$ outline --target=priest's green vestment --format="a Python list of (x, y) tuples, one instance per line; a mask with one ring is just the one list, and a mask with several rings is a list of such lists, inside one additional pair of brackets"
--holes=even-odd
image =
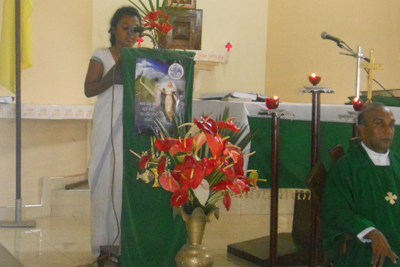
[[(391, 166), (375, 166), (360, 143), (350, 147), (348, 152), (342, 157), (338, 161), (329, 171), (326, 183), (322, 208), (322, 217), (324, 225), (324, 245), (327, 256), (333, 262), (335, 267), (339, 266), (371, 266), (372, 250), (371, 243), (362, 243), (356, 236), (368, 227), (374, 227), (383, 233), (395, 253), (400, 256), (400, 157), (390, 150), (389, 157)], [(355, 237), (347, 242), (347, 247), (345, 255), (340, 258), (339, 247), (342, 243), (347, 233)], [(400, 262), (393, 264), (387, 257), (384, 266), (400, 266)]]

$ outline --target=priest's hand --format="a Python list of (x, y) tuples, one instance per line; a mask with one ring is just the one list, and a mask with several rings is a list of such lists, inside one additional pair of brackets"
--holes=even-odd
[(373, 253), (371, 261), (371, 264), (375, 267), (377, 266), (382, 267), (384, 263), (386, 257), (387, 257), (394, 263), (396, 263), (399, 258), (392, 250), (384, 235), (378, 230), (374, 229), (365, 236), (365, 238), (370, 239), (372, 242), (372, 247)]

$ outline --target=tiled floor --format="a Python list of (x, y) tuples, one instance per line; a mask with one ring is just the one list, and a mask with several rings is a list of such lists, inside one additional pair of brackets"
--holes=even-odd
[[(33, 229), (0, 228), (0, 244), (11, 254), (26, 267), (74, 267), (91, 263), (95, 258), (91, 255), (90, 246), (90, 218), (86, 217), (48, 217), (44, 218), (36, 219), (37, 227)], [(269, 234), (269, 215), (224, 215), (220, 215), (220, 221), (215, 220), (206, 226), (206, 232), (202, 243), (209, 248), (214, 254), (214, 267), (232, 267), (237, 266), (254, 267), (256, 266), (232, 256), (228, 256), (226, 252), (228, 244), (234, 243), (264, 236)], [(290, 232), (292, 225), (292, 216), (288, 215), (281, 215), (279, 219), (279, 232)], [(0, 257), (0, 267), (15, 267), (5, 261), (5, 257)]]

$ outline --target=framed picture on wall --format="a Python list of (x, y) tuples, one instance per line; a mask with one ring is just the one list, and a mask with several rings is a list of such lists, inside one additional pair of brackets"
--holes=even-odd
[(166, 48), (171, 49), (180, 49), (201, 50), (202, 28), (202, 17), (203, 13), (202, 10), (192, 9), (186, 9), (176, 14), (170, 14), (169, 20), (173, 28), (167, 35), (160, 35), (159, 40), (159, 45)]
[(172, 6), (173, 7), (179, 5), (179, 6), (183, 4), (182, 8), (196, 9), (196, 0), (168, 0), (168, 6)]

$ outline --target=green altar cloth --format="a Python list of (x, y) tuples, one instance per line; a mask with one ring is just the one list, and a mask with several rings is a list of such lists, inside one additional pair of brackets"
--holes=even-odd
[[(281, 163), (279, 173), (280, 188), (308, 188), (305, 181), (306, 176), (311, 168), (311, 121), (295, 121), (280, 119), (281, 144), (280, 157)], [(270, 188), (271, 164), (271, 119), (267, 118), (253, 117), (249, 117), (249, 124), (251, 129), (257, 129), (257, 136), (252, 140), (251, 147), (251, 151), (256, 151), (256, 153), (250, 157), (248, 169), (256, 169), (259, 173), (259, 177), (267, 179), (267, 182), (261, 182), (257, 185), (261, 188)], [(320, 138), (321, 144), (320, 151), (321, 159), (327, 169), (332, 165), (328, 150), (339, 143), (343, 145), (345, 151), (347, 151), (349, 144), (349, 140), (352, 136), (352, 123), (321, 122), (321, 131)], [(400, 152), (400, 134), (395, 135), (395, 139), (392, 148), (396, 152)], [(400, 132), (400, 126), (395, 126), (396, 130)]]
[[(181, 217), (173, 218), (173, 210), (170, 204), (171, 193), (159, 187), (153, 188), (153, 182), (147, 184), (142, 180), (137, 180), (138, 163), (139, 159), (128, 151), (132, 150), (140, 154), (150, 148), (150, 141), (151, 135), (140, 135), (135, 130), (135, 97), (138, 97), (138, 92), (135, 92), (135, 82), (137, 87), (136, 62), (144, 63), (143, 59), (150, 59), (159, 60), (161, 65), (178, 63), (184, 67), (186, 89), (185, 100), (184, 121), (189, 121), (191, 117), (192, 94), (194, 71), (194, 52), (156, 50), (141, 48), (122, 49), (124, 76), (124, 101), (123, 116), (124, 142), (123, 199), (121, 225), (121, 261), (123, 267), (175, 267), (175, 255), (187, 239), (183, 221)], [(166, 79), (159, 74), (147, 77), (156, 77), (145, 81), (152, 86), (161, 79)], [(148, 64), (139, 77), (144, 77), (149, 68), (155, 69), (154, 65)], [(150, 98), (149, 103), (155, 102), (153, 98), (146, 96)]]

